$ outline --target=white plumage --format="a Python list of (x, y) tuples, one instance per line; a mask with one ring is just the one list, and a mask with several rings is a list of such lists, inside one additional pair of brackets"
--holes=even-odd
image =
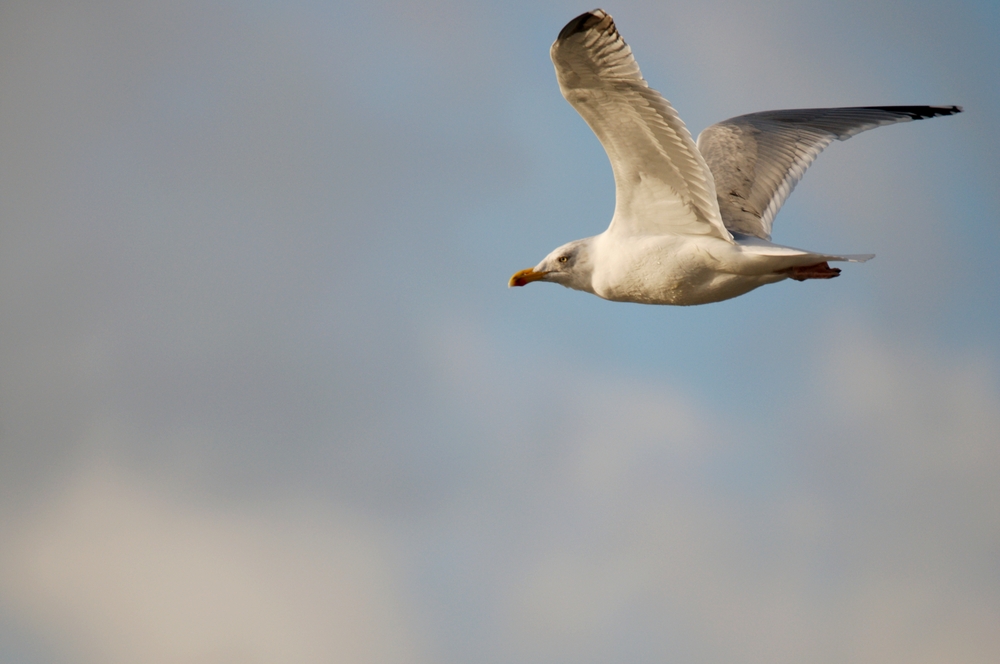
[(694, 305), (723, 300), (787, 278), (799, 280), (836, 277), (840, 271), (827, 265), (828, 261), (864, 262), (873, 255), (826, 255), (770, 243), (773, 219), (810, 164), (828, 144), (877, 126), (961, 112), (958, 106), (900, 106), (769, 111), (732, 118), (703, 130), (696, 143), (670, 103), (648, 85), (609, 14), (599, 9), (570, 20), (553, 45), (550, 52), (562, 94), (589, 124), (609, 156), (616, 184), (616, 206), (610, 226), (603, 234), (562, 245), (536, 266), (512, 275), (509, 286), (522, 286), (533, 281), (551, 281), (611, 300), (656, 304)]

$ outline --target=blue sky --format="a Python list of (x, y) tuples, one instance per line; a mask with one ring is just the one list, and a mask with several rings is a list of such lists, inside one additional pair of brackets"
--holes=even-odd
[(1000, 652), (1000, 359), (999, 182), (1000, 12), (992, 3), (625, 2), (607, 6), (652, 86), (669, 98), (693, 133), (732, 115), (775, 108), (903, 104), (961, 104), (965, 114), (870, 131), (824, 151), (776, 218), (774, 241), (820, 251), (877, 254), (832, 282), (778, 283), (729, 302), (690, 309), (617, 304), (547, 284), (507, 290), (505, 280), (561, 243), (604, 230), (615, 204), (610, 168), (597, 140), (559, 93), (547, 50), (564, 22), (590, 7), (565, 3), (105, 2), (69, 7), (43, 1), (0, 6), (0, 583), (0, 660), (15, 662), (335, 661), (406, 662), (994, 662)]

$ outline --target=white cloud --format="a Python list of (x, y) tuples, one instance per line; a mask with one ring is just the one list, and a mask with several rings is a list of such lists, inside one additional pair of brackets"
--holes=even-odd
[(369, 522), (329, 508), (208, 508), (175, 493), (154, 488), (140, 478), (110, 466), (81, 473), (63, 491), (5, 535), (4, 554), (0, 561), (0, 581), (8, 611), (69, 651), (76, 662), (420, 662), (417, 632), (400, 589), (397, 559), (385, 534)]
[[(517, 580), (504, 594), (514, 661), (596, 661), (642, 652), (624, 662), (651, 658), (759, 662), (836, 661), (923, 662), (943, 661), (990, 662), (1000, 646), (996, 631), (1000, 610), (989, 579), (996, 569), (990, 542), (1000, 541), (1000, 513), (993, 498), (1000, 469), (1000, 398), (995, 361), (986, 353), (942, 353), (916, 341), (883, 338), (872, 328), (829, 325), (806, 357), (822, 387), (805, 389), (799, 403), (775, 405), (785, 424), (770, 442), (760, 422), (727, 423), (720, 413), (681, 407), (666, 387), (603, 380), (611, 400), (582, 399), (581, 418), (563, 431), (576, 442), (549, 480), (560, 507), (551, 509), (550, 528), (536, 535)], [(712, 460), (736, 455), (767, 464), (788, 463), (777, 479), (745, 490), (713, 475)], [(675, 455), (665, 450), (684, 440), (704, 449)], [(643, 474), (657, 445), (661, 463)], [(674, 442), (669, 423), (684, 422)]]
[[(906, 339), (906, 335), (882, 336), (860, 325), (837, 324), (824, 365), (826, 395), (836, 401), (830, 411), (838, 414), (839, 425), (849, 431), (848, 448), (872, 463), (871, 472), (884, 480), (895, 479), (924, 483), (932, 477), (965, 482), (991, 481), (1000, 470), (1000, 390), (997, 361), (986, 349), (961, 352), (943, 349)], [(991, 510), (999, 520), (1000, 512)]]

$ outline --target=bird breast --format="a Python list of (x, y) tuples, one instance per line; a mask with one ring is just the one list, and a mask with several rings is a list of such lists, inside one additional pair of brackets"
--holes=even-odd
[(599, 266), (593, 276), (594, 293), (607, 300), (652, 304), (691, 305), (725, 300), (763, 285), (764, 281), (742, 274), (736, 265), (728, 265), (730, 258), (736, 259), (734, 246), (721, 240), (717, 243), (707, 242), (703, 235), (695, 241), (681, 236), (664, 235), (660, 236), (635, 236), (624, 238), (610, 238), (598, 244), (599, 259), (594, 262)]

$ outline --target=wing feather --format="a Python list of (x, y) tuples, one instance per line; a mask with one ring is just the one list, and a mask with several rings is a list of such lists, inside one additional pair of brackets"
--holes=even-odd
[(620, 36), (610, 15), (599, 9), (581, 15), (568, 23), (550, 50), (562, 94), (592, 128), (607, 153), (613, 169), (616, 186), (616, 207), (610, 230), (634, 234), (655, 233), (710, 234), (732, 241), (719, 210), (712, 174), (686, 127), (670, 104), (644, 80), (629, 47)]
[(811, 163), (834, 140), (845, 140), (863, 131), (894, 123), (959, 113), (962, 109), (957, 106), (885, 106), (767, 111), (735, 117), (708, 127), (698, 137), (697, 146), (710, 168), (715, 182), (721, 215), (728, 230), (769, 240), (775, 216)]

